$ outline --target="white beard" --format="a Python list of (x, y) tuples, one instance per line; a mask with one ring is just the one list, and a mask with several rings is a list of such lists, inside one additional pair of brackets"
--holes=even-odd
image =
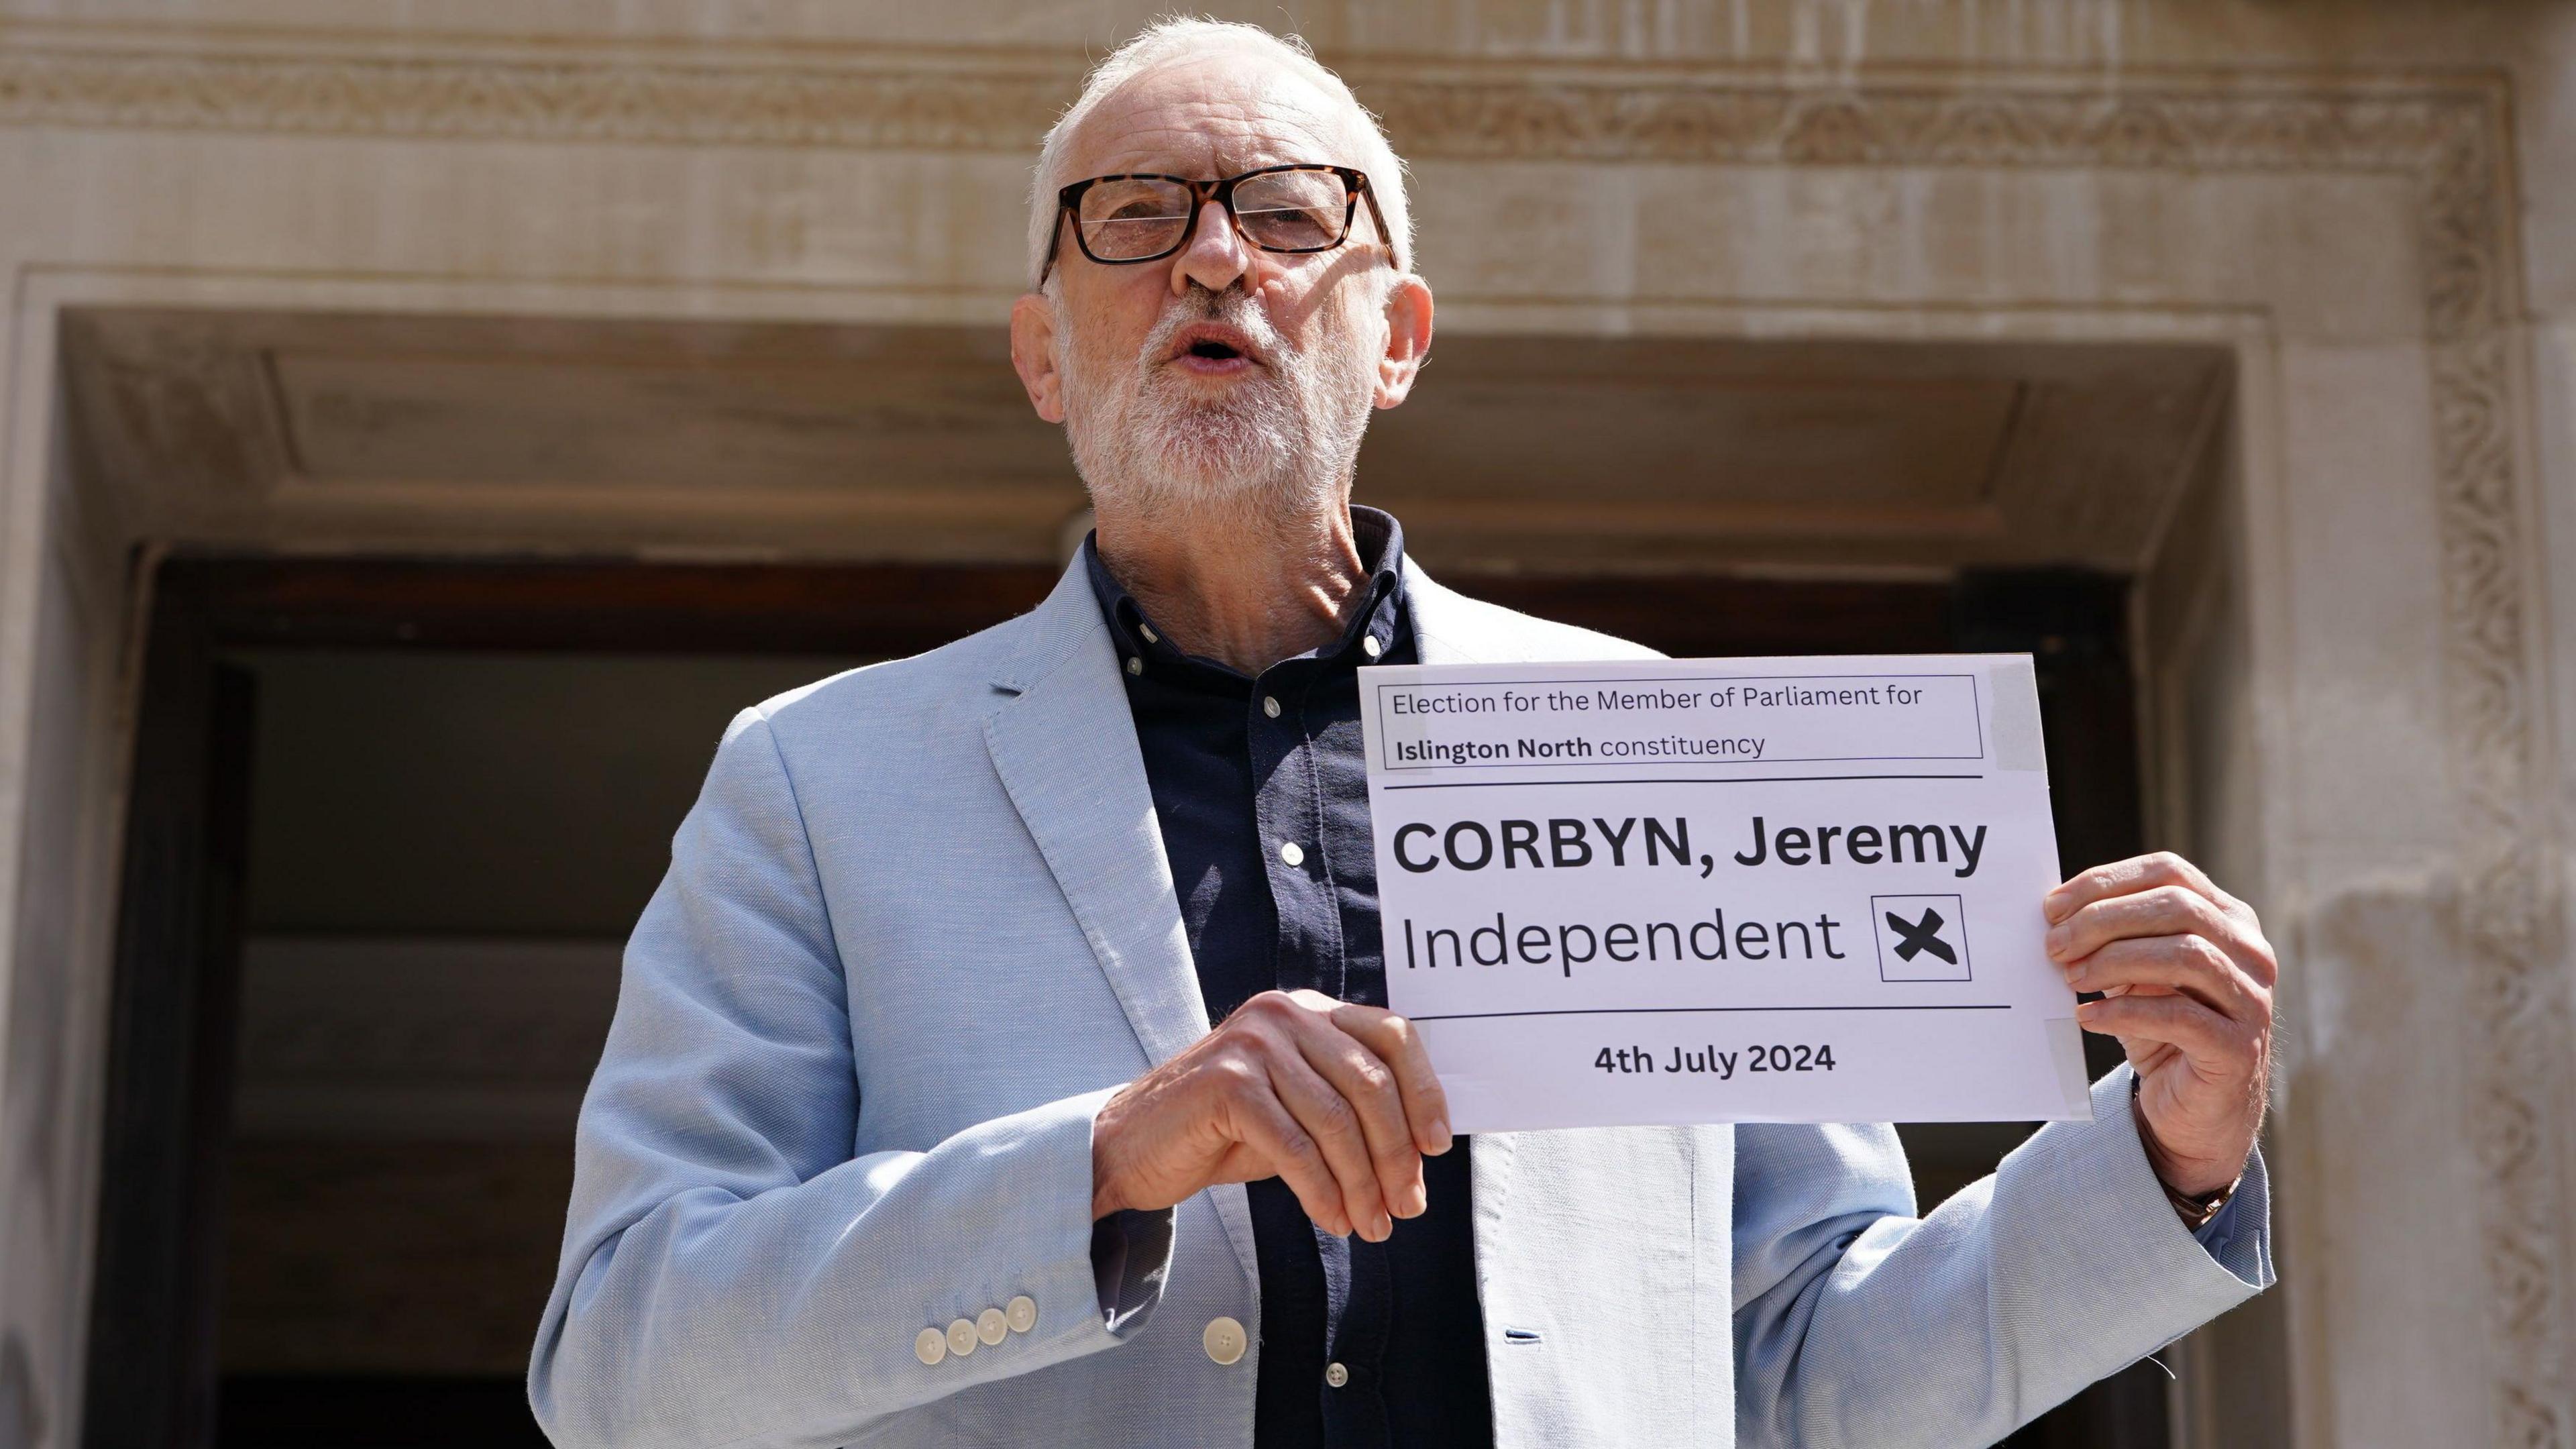
[[(1339, 502), (1353, 472), (1372, 400), (1373, 370), (1366, 339), (1334, 327), (1311, 354), (1292, 350), (1257, 304), (1237, 290), (1213, 296), (1196, 288), (1170, 303), (1124, 377), (1106, 361), (1096, 369), (1068, 328), (1063, 355), (1068, 431), (1074, 462), (1097, 503), (1162, 516), (1206, 512), (1237, 520), (1296, 518)], [(1195, 322), (1212, 319), (1233, 326), (1252, 342), (1267, 367), (1215, 399), (1192, 396), (1181, 378), (1162, 366), (1178, 331)]]

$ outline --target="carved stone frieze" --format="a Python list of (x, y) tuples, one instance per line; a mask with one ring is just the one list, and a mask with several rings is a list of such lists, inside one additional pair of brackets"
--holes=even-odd
[[(2513, 353), (2512, 181), (2500, 81), (2209, 77), (1849, 76), (1814, 85), (1770, 77), (1563, 64), (1419, 66), (1356, 59), (1343, 70), (1383, 116), (1400, 152), (1420, 158), (2390, 174), (2416, 186), (2434, 405), (2453, 777), (2460, 783), (2468, 958), (2479, 1035), (2471, 1130), (2484, 1178), (2479, 1214), (2496, 1355), (2489, 1442), (2518, 1449), (2576, 1449), (2569, 1441), (2566, 1164), (2570, 1029), (2557, 952), (2529, 602), (2532, 566), (2518, 450), (2522, 412)], [(677, 60), (667, 55), (256, 53), (56, 43), (0, 30), (0, 127), (209, 129), (342, 135), (1027, 153), (1072, 92), (1076, 61), (826, 51), (810, 62)]]
[(197, 55), (49, 47), (10, 48), (0, 36), (0, 125), (183, 129), (452, 138), (952, 150), (1032, 149), (1067, 97), (1069, 71), (891, 64), (836, 69), (783, 66), (747, 68), (672, 63), (278, 54)]

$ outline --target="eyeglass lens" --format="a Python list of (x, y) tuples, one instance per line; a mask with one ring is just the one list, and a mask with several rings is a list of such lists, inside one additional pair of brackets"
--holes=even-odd
[[(1275, 251), (1307, 251), (1328, 248), (1343, 240), (1350, 196), (1342, 177), (1331, 171), (1291, 170), (1250, 176), (1237, 184), (1232, 195), (1233, 213), (1242, 232), (1253, 245)], [(1085, 250), (1101, 261), (1135, 260), (1175, 250), (1191, 227), (1196, 209), (1193, 190), (1177, 182), (1146, 178), (1124, 178), (1092, 184), (1080, 197), (1078, 218)]]

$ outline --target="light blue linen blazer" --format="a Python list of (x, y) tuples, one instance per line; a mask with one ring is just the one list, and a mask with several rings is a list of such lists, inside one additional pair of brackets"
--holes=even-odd
[[(582, 1110), (566, 1239), (529, 1368), (534, 1412), (560, 1446), (1102, 1445), (1250, 1446), (1259, 1348), (1219, 1364), (1202, 1343), (1213, 1319), (1259, 1325), (1259, 1286), (1243, 1189), (1221, 1186), (1134, 1224), (1124, 1280), (1094, 1283), (1090, 1124), (1106, 1095), (1209, 1029), (1115, 656), (1079, 568), (1033, 613), (922, 656), (844, 673), (745, 711), (731, 724), (628, 948), (614, 1025)], [(1960, 1446), (1986, 1443), (2269, 1283), (2265, 1178), (2258, 1160), (2210, 1246), (2183, 1230), (2142, 1157), (2123, 1067), (2095, 1087), (2095, 1121), (2047, 1126), (1985, 1179), (1918, 1221), (1900, 1145), (1887, 1126), (1748, 1125), (1481, 1135), (1473, 1148), (1473, 1231), (1498, 1445)], [(1469, 600), (1409, 572), (1420, 656), (1427, 663), (1642, 657), (1639, 647)], [(1026, 1296), (1034, 1324), (927, 1364), (917, 1338)]]

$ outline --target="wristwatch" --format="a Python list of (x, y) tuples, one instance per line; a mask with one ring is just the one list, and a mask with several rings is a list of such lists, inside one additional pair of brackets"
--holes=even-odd
[(2232, 1182), (2212, 1192), (2198, 1196), (2186, 1195), (2159, 1180), (2166, 1196), (2188, 1231), (2196, 1233), (2212, 1221), (2225, 1206), (2241, 1181), (2241, 1176), (2236, 1182)]

